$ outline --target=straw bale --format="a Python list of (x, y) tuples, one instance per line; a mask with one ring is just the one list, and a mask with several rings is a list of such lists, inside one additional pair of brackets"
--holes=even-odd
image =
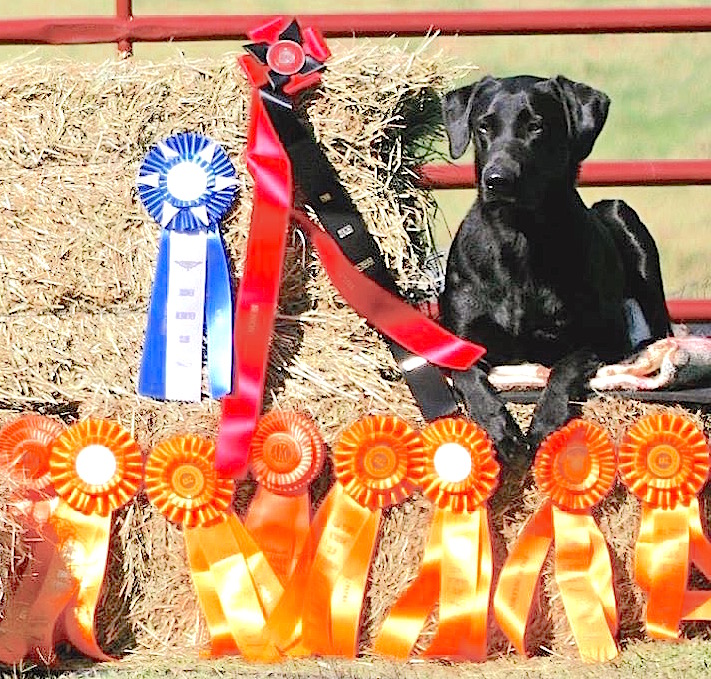
[[(117, 535), (123, 559), (122, 570), (117, 570), (116, 579), (121, 581), (120, 600), (126, 612), (124, 622), (128, 630), (122, 636), (125, 646), (116, 650), (123, 651), (129, 649), (133, 652), (160, 654), (168, 651), (189, 651), (204, 647), (210, 639), (195, 595), (188, 567), (182, 531), (159, 514), (141, 494), (121, 513)], [(115, 616), (111, 610), (104, 610), (103, 618), (110, 626)]]
[(150, 295), (151, 271), (157, 245), (155, 224), (146, 220), (132, 197), (132, 181), (136, 169), (118, 156), (114, 161), (81, 165), (44, 164), (28, 170), (11, 165), (0, 181), (0, 201), (6, 233), (0, 258), (0, 271), (6, 284), (0, 293), (0, 314), (12, 314), (28, 310), (73, 312), (101, 308), (131, 309), (144, 308)]
[[(214, 434), (215, 402), (207, 398), (197, 404), (154, 401), (136, 396), (135, 389), (145, 317), (141, 311), (116, 314), (79, 312), (71, 315), (33, 314), (13, 314), (0, 327), (0, 401), (14, 405), (15, 409), (66, 404), (75, 404), (82, 416), (116, 417), (123, 422), (150, 417), (139, 431), (152, 443), (154, 433), (166, 433), (165, 425), (155, 420), (163, 413), (177, 421), (184, 419), (194, 425), (201, 416), (213, 424), (200, 427), (200, 432)], [(406, 386), (394, 378), (395, 364), (378, 335), (345, 306), (339, 313), (304, 312), (297, 321), (292, 317), (277, 318), (275, 338), (272, 348), (266, 398), (268, 403), (285, 408), (298, 408), (311, 413), (321, 424), (327, 439), (332, 440), (332, 433), (355, 417), (375, 408), (414, 418), (417, 410)]]
[(0, 369), (2, 373), (0, 399), (7, 403), (24, 403), (28, 405), (42, 403), (78, 402), (94, 392), (129, 396), (135, 393), (134, 383), (146, 315), (136, 311), (118, 315), (101, 311), (97, 313), (78, 312), (70, 315), (36, 314), (32, 313), (12, 314), (0, 327)]
[[(7, 231), (0, 253), (0, 402), (10, 416), (29, 408), (62, 417), (67, 423), (86, 416), (113, 418), (129, 429), (146, 452), (161, 439), (188, 432), (215, 437), (220, 405), (207, 397), (197, 404), (158, 402), (136, 396), (135, 388), (159, 231), (136, 198), (135, 175), (146, 150), (159, 139), (180, 130), (197, 130), (221, 142), (236, 167), (241, 186), (240, 196), (221, 226), (235, 281), (240, 278), (251, 211), (251, 180), (244, 161), (250, 99), (247, 85), (230, 55), (221, 61), (146, 63), (133, 61), (98, 65), (19, 62), (0, 66), (0, 123), (9, 132), (0, 139), (0, 207)], [(436, 133), (439, 113), (437, 93), (468, 69), (431, 53), (406, 51), (393, 44), (336, 46), (320, 91), (305, 97), (299, 108), (341, 177), (399, 281), (411, 296), (431, 296), (435, 282), (422, 262), (431, 249), (429, 229), (434, 204), (431, 195), (416, 188), (414, 166), (432, 152), (422, 135)], [(344, 303), (299, 235), (293, 234), (289, 243), (265, 395), (265, 408), (300, 409), (315, 417), (328, 444), (358, 416), (378, 410), (418, 420), (418, 412), (382, 340)], [(181, 531), (154, 511), (141, 495), (115, 516), (110, 559), (96, 629), (104, 646), (113, 651), (200, 647), (206, 640), (205, 627), (190, 583)], [(402, 532), (413, 555), (423, 539), (422, 526), (409, 524), (393, 509), (383, 535)], [(20, 541), (0, 543), (1, 579), (12, 565)], [(248, 479), (235, 492), (235, 508), (243, 513), (255, 487)], [(330, 463), (312, 490), (316, 504), (332, 482)], [(378, 561), (392, 564), (385, 538)], [(392, 575), (377, 566), (373, 580)], [(10, 512), (0, 511), (1, 520), (10, 521)]]
[[(239, 201), (222, 226), (236, 276), (242, 268), (241, 254), (249, 225), (251, 178), (247, 172), (244, 155), (248, 125), (249, 91), (231, 56), (219, 61), (148, 63), (110, 62), (97, 66), (69, 62), (42, 64), (20, 62), (0, 65), (0, 124), (9, 132), (0, 139), (0, 207), (9, 235), (0, 255), (0, 315), (31, 308), (36, 311), (105, 308), (144, 309), (149, 296), (158, 229), (136, 200), (135, 175), (146, 150), (160, 138), (181, 130), (197, 130), (219, 140), (235, 165), (243, 189)], [(393, 45), (365, 46), (353, 49), (336, 46), (320, 92), (305, 99), (301, 108), (384, 252), (391, 268), (412, 290), (429, 291), (431, 283), (418, 265), (426, 253), (431, 196), (415, 188), (413, 167), (425, 152), (414, 142), (434, 129), (438, 108), (436, 93), (463, 70), (450, 60), (409, 53)]]

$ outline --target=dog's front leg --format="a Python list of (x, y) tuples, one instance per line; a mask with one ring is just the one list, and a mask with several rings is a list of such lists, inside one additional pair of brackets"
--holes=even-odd
[(500, 461), (507, 466), (527, 466), (531, 459), (531, 455), (526, 440), (519, 427), (490, 383), (484, 370), (476, 366), (465, 372), (453, 371), (452, 378), (454, 386), (460, 393), (469, 417), (483, 428), (488, 434), (498, 453)]
[(534, 454), (540, 444), (547, 436), (570, 420), (580, 415), (582, 402), (587, 396), (589, 380), (595, 375), (601, 364), (600, 360), (592, 350), (582, 349), (568, 355), (556, 363), (552, 368), (548, 383), (542, 394), (534, 411), (531, 425), (527, 437), (528, 443)]

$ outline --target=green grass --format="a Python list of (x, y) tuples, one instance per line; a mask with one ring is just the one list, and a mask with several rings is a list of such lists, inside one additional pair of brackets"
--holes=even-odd
[[(53, 675), (69, 679), (91, 678), (110, 679), (134, 678), (139, 679), (205, 679), (222, 677), (260, 679), (302, 679), (318, 677), (325, 679), (533, 679), (651, 679), (663, 678), (706, 679), (711, 671), (711, 645), (707, 642), (655, 643), (631, 643), (614, 662), (603, 664), (585, 664), (579, 661), (552, 656), (526, 659), (514, 656), (489, 661), (483, 664), (430, 662), (414, 661), (407, 663), (361, 658), (356, 660), (320, 659), (287, 662), (283, 664), (269, 665), (249, 664), (237, 658), (223, 658), (210, 661), (181, 658), (164, 658), (153, 660), (129, 660), (113, 664), (92, 666), (81, 670)], [(46, 676), (46, 671), (36, 669), (34, 676)], [(0, 675), (9, 677), (20, 676), (19, 673)]]

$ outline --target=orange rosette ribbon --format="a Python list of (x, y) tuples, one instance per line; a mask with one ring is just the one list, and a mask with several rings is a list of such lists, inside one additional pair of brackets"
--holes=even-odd
[(487, 656), (487, 622), (493, 567), (491, 540), (486, 502), (497, 487), (499, 470), (492, 445), (486, 433), (474, 423), (462, 418), (445, 418), (432, 423), (422, 431), (425, 459), (421, 482), (424, 493), (436, 507), (420, 573), (389, 613), (374, 645), (374, 652), (400, 658), (409, 656), (434, 605), (439, 602), (439, 627), (431, 645), (424, 655), (482, 661)]
[(320, 473), (325, 460), (325, 444), (316, 426), (310, 418), (300, 413), (272, 411), (259, 420), (251, 442), (250, 455), (254, 476), (259, 485), (249, 508), (245, 521), (245, 526), (260, 547), (282, 583), (287, 582), (291, 576), (308, 534), (311, 519), (310, 484)]
[(697, 495), (706, 482), (709, 471), (709, 449), (703, 434), (690, 420), (672, 413), (661, 413), (642, 418), (627, 430), (619, 449), (619, 467), (621, 480), (642, 502), (641, 528), (635, 547), (635, 579), (647, 594), (646, 626), (650, 637), (665, 639), (678, 639), (681, 620), (711, 620), (711, 592), (688, 590), (689, 566), (695, 563), (707, 578), (711, 578), (711, 545), (703, 533)]
[(613, 444), (604, 429), (587, 421), (576, 419), (551, 434), (541, 445), (535, 458), (533, 470), (537, 487), (548, 497), (526, 524), (514, 545), (502, 569), (494, 598), (494, 611), (497, 622), (520, 654), (525, 655), (525, 635), (534, 595), (546, 556), (553, 544), (555, 577), (570, 625), (582, 659), (588, 661), (610, 660), (618, 655), (615, 639), (618, 624), (611, 563), (607, 546), (590, 510), (611, 491), (615, 482), (616, 462)]
[(359, 625), (367, 578), (379, 528), (382, 509), (402, 501), (419, 485), (419, 475), (424, 463), (422, 436), (399, 417), (374, 415), (362, 418), (343, 432), (332, 448), (337, 481), (316, 513), (306, 542), (284, 594), (268, 624), (271, 634), (281, 648), (294, 655), (316, 654), (354, 657), (357, 651)]
[(54, 495), (49, 469), (49, 455), (51, 443), (65, 430), (64, 425), (57, 421), (41, 415), (29, 414), (8, 423), (0, 429), (0, 469), (6, 470), (18, 488), (17, 498), (32, 500), (45, 500)]
[[(49, 418), (34, 414), (22, 416), (0, 428), (0, 473), (7, 475), (15, 485), (10, 509), (23, 527), (25, 540), (31, 551), (30, 561), (21, 576), (16, 588), (7, 598), (3, 620), (0, 624), (0, 662), (9, 665), (17, 664), (28, 655), (40, 660), (52, 657), (54, 624), (58, 615), (70, 597), (59, 591), (63, 566), (51, 520), (58, 503), (53, 490), (49, 473), (49, 456), (52, 443), (64, 430), (63, 424)], [(58, 608), (58, 613), (53, 616), (48, 613)]]
[(187, 553), (193, 581), (211, 635), (211, 656), (239, 653), (248, 659), (270, 661), (280, 658), (277, 650), (265, 636), (265, 621), (282, 593), (282, 586), (261, 550), (231, 508), (234, 479), (219, 476), (215, 470), (215, 448), (213, 443), (199, 437), (189, 435), (170, 438), (154, 447), (146, 461), (145, 478), (146, 493), (151, 503), (170, 520), (183, 526)]
[(94, 631), (94, 618), (106, 568), (113, 511), (127, 503), (137, 492), (143, 479), (143, 458), (139, 447), (128, 431), (114, 422), (98, 419), (89, 419), (70, 426), (52, 444), (49, 466), (52, 483), (60, 501), (51, 519), (65, 568), (57, 582), (72, 582), (71, 598), (58, 621), (55, 641), (67, 640), (85, 655), (102, 660), (111, 659), (99, 647)]

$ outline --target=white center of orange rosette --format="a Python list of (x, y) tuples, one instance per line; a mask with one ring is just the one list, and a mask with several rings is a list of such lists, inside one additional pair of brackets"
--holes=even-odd
[(77, 455), (75, 463), (75, 468), (80, 479), (90, 485), (102, 485), (108, 483), (113, 477), (116, 472), (117, 466), (116, 459), (110, 449), (103, 445), (93, 444), (82, 449)]
[(433, 461), (435, 469), (442, 480), (448, 483), (457, 483), (465, 480), (471, 474), (472, 468), (472, 462), (470, 452), (460, 444), (448, 442), (441, 445), (435, 452)]
[(633, 493), (650, 506), (671, 510), (678, 505), (687, 505), (694, 499), (705, 483), (709, 473), (709, 449), (703, 433), (687, 418), (668, 412), (653, 414), (639, 420), (627, 430), (619, 449), (619, 465), (621, 480)]
[(293, 412), (273, 411), (260, 418), (250, 445), (250, 455), (253, 470), (256, 480), (272, 493), (283, 495), (294, 495), (304, 492), (321, 471), (326, 455), (324, 442), (314, 422), (305, 415)]
[(116, 423), (105, 420), (90, 419), (74, 424), (62, 433), (53, 443), (49, 464), (52, 480), (57, 493), (74, 509), (84, 514), (94, 514), (108, 516), (135, 495), (141, 483), (143, 474), (143, 461), (140, 449), (128, 431)]
[(456, 512), (473, 511), (483, 504), (492, 494), (498, 483), (499, 468), (491, 442), (485, 431), (472, 422), (463, 418), (443, 418), (432, 423), (422, 431), (425, 450), (425, 466), (422, 484), (425, 495), (438, 506)]
[(360, 419), (343, 432), (333, 447), (333, 454), (336, 474), (346, 493), (363, 506), (372, 509), (382, 508), (399, 502), (408, 497), (419, 483), (424, 463), (423, 441), (420, 433), (403, 420), (395, 416), (372, 415)]
[(213, 443), (200, 437), (188, 435), (172, 437), (154, 447), (146, 461), (145, 478), (146, 492), (151, 503), (170, 520), (190, 528), (198, 526), (209, 526), (224, 520), (228, 516), (234, 484), (233, 479), (219, 476), (214, 467), (215, 448)]
[(616, 463), (614, 447), (606, 431), (594, 423), (579, 419), (575, 419), (548, 436), (539, 448), (534, 462), (533, 471), (537, 486), (546, 495), (560, 508), (571, 511), (588, 509), (596, 504), (611, 491), (615, 481)]
[(463, 418), (443, 418), (428, 425), (422, 432), (424, 452), (420, 483), (424, 493), (436, 506), (420, 573), (389, 613), (375, 643), (375, 652), (403, 659), (411, 654), (423, 627), (434, 606), (438, 606), (438, 629), (425, 653), (429, 657), (444, 657), (471, 660), (486, 659), (488, 610), (493, 567), (486, 501), (497, 486), (499, 469), (490, 440), (483, 430), (472, 422)]

